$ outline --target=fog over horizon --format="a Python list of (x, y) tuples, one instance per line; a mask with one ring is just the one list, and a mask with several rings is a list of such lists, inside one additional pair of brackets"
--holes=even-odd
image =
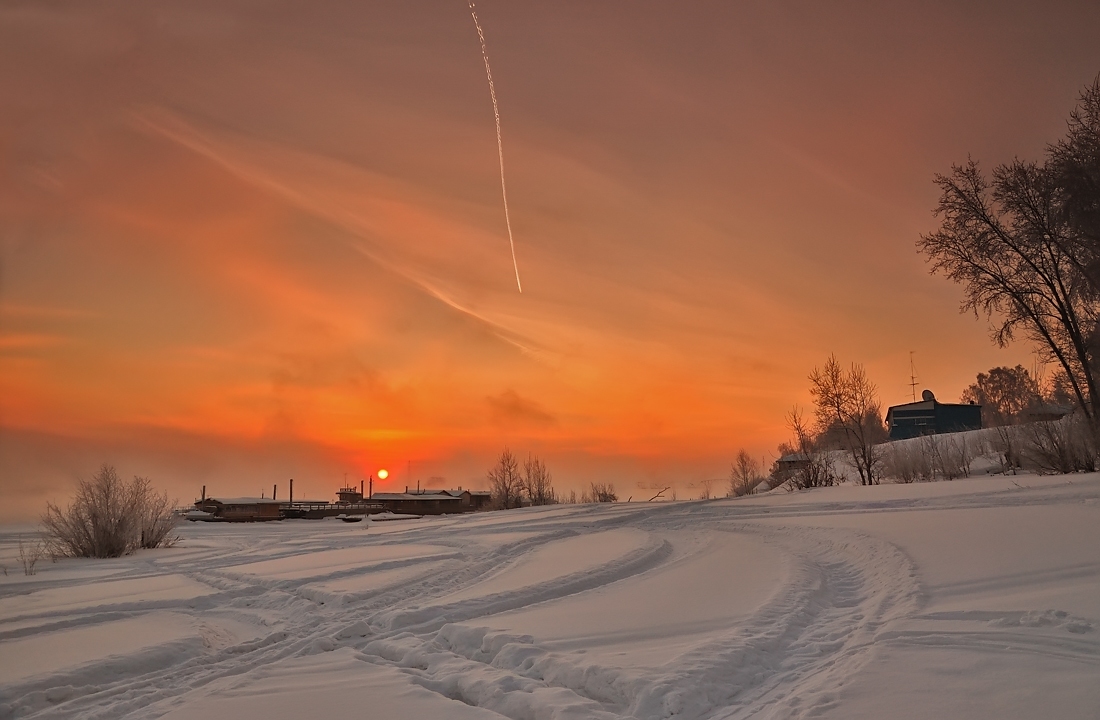
[(503, 213), (493, 112), (477, 35), (466, 2), (252, 4), (171, 1), (146, 3), (10, 2), (0, 8), (0, 477), (6, 496), (0, 522), (27, 521), (107, 461), (126, 475), (145, 475), (186, 504), (205, 484), (212, 495), (256, 495), (293, 477), (303, 495), (327, 499), (339, 485), (389, 468), (386, 490), (433, 478), (475, 487), (502, 448), (545, 458), (560, 488), (614, 481), (622, 499), (672, 484), (686, 494), (702, 479), (725, 477), (739, 447), (769, 460), (786, 436), (785, 411), (809, 403), (807, 374), (830, 355), (865, 366), (885, 406), (910, 400), (910, 351), (923, 387), (952, 402), (979, 372), (998, 365), (1033, 365), (1027, 343), (995, 348), (984, 319), (958, 313), (961, 289), (929, 271), (913, 243), (936, 226), (934, 176), (973, 156), (987, 169), (1016, 157), (1035, 160), (1061, 135), (1081, 89), (1100, 73), (1100, 4), (1081, 2), (982, 4), (774, 3), (478, 3), (499, 102), (511, 221), (523, 294), (517, 292)]

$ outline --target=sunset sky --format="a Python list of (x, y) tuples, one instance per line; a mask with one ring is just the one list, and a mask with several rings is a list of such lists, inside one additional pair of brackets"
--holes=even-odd
[(985, 320), (959, 314), (960, 289), (928, 271), (913, 242), (935, 228), (933, 175), (972, 155), (987, 168), (1016, 156), (1037, 159), (1060, 134), (1081, 89), (1100, 72), (1099, 3), (479, 2), (500, 108), (510, 210), (523, 293), (517, 293), (502, 208), (493, 112), (475, 28), (465, 2), (41, 2), (33, 0), (0, 7), (0, 457), (1, 519), (32, 517), (106, 460), (126, 475), (145, 474), (186, 503), (206, 484), (213, 495), (256, 495), (293, 476), (300, 493), (328, 499), (341, 483), (389, 468), (388, 489), (438, 476), (446, 486), (478, 486), (501, 448), (546, 458), (560, 490), (610, 480), (624, 499), (674, 484), (684, 498), (701, 479), (723, 477), (741, 446), (770, 461), (786, 434), (784, 412), (809, 402), (806, 375), (830, 355), (865, 364), (885, 406), (909, 400), (910, 350), (923, 386), (952, 401), (980, 370), (1033, 360), (1028, 346), (994, 347)]

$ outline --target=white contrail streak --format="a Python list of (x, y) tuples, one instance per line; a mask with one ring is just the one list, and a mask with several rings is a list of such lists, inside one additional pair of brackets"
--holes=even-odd
[(515, 272), (518, 290), (522, 294), (522, 287), (520, 281), (510, 220), (506, 192), (502, 143), (500, 117), (496, 93), (488, 58), (485, 37), (476, 13), (474, 2), (469, 0), (469, 8), (479, 36), (484, 63), (493, 105), (495, 120), (503, 204), (509, 241)]

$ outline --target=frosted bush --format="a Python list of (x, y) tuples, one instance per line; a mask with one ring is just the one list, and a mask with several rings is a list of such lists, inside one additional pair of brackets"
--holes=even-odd
[(49, 552), (55, 556), (107, 558), (129, 554), (140, 548), (168, 547), (175, 542), (173, 504), (169, 501), (166, 493), (157, 495), (147, 478), (136, 477), (130, 482), (123, 481), (112, 466), (105, 465), (91, 479), (79, 481), (74, 501), (64, 511), (50, 502), (42, 519), (44, 534)]

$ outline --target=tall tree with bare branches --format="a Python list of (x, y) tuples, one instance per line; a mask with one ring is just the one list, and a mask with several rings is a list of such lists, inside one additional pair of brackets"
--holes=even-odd
[(524, 463), (522, 483), (524, 491), (531, 505), (546, 505), (558, 502), (552, 483), (552, 476), (544, 462), (536, 456), (530, 455)]
[(521, 476), (518, 461), (508, 448), (504, 448), (496, 463), (489, 471), (488, 477), (493, 506), (499, 509), (509, 509), (521, 506), (523, 486), (523, 480)]
[(739, 452), (731, 468), (729, 479), (729, 496), (738, 497), (752, 492), (759, 483), (764, 479), (760, 471), (760, 466), (754, 458), (743, 447)]
[(930, 262), (933, 272), (940, 272), (962, 285), (966, 296), (961, 309), (990, 318), (993, 339), (1003, 347), (1020, 333), (1036, 346), (1044, 360), (1053, 362), (1061, 369), (1095, 436), (1100, 437), (1100, 424), (1094, 404), (1098, 393), (1097, 363), (1100, 344), (1100, 84), (1100, 77), (1085, 91), (1071, 118), (1068, 136), (1050, 148), (1045, 163), (1016, 161), (994, 168), (988, 180), (973, 159), (935, 178), (942, 194), (935, 214), (942, 220), (940, 230), (921, 237), (917, 246)]
[(834, 355), (830, 355), (824, 366), (813, 370), (809, 376), (815, 407), (815, 415), (819, 432), (835, 431), (840, 434), (844, 448), (850, 455), (863, 485), (877, 484), (881, 454), (877, 445), (886, 439), (876, 387), (869, 379), (862, 365), (853, 363), (846, 372)]

